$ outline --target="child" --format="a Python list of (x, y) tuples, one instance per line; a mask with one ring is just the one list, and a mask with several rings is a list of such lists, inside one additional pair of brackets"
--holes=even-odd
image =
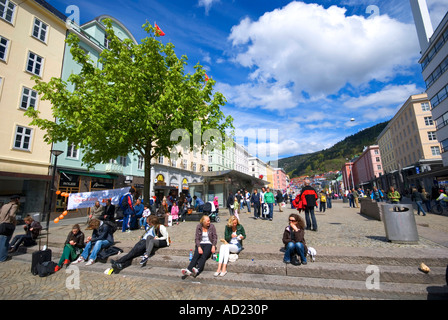
[(176, 224), (178, 225), (179, 215), (178, 216), (179, 211), (179, 207), (177, 205), (176, 201), (174, 201), (171, 209), (171, 215), (173, 223), (174, 223), (174, 220), (176, 220)]
[(213, 205), (214, 203), (216, 213), (218, 213), (219, 209), (219, 205), (218, 198), (216, 195), (214, 198)]
[(238, 216), (239, 207), (239, 203), (237, 197), (235, 197), (234, 200), (234, 215), (239, 221), (239, 214)]
[(151, 213), (150, 209), (145, 204), (144, 208), (144, 212), (143, 210), (142, 217), (140, 218), (139, 225), (140, 223), (140, 228), (142, 228), (146, 230), (147, 226), (147, 218)]

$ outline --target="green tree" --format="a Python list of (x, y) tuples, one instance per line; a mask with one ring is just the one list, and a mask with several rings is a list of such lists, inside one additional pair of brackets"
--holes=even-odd
[[(151, 177), (151, 159), (161, 156), (170, 156), (170, 151), (178, 144), (178, 140), (171, 141), (171, 133), (180, 127), (191, 138), (194, 133), (193, 123), (199, 124), (200, 134), (212, 129), (224, 136), (226, 130), (233, 127), (231, 115), (226, 117), (220, 109), (227, 102), (221, 93), (212, 91), (216, 82), (212, 79), (205, 80), (205, 71), (200, 64), (194, 65), (194, 73), (186, 73), (187, 56), (177, 57), (172, 43), (164, 44), (158, 40), (155, 28), (147, 22), (142, 27), (149, 35), (138, 44), (129, 39), (120, 40), (115, 34), (110, 20), (104, 20), (109, 41), (109, 50), (102, 51), (97, 68), (79, 45), (79, 40), (73, 33), (67, 37), (73, 59), (83, 67), (80, 73), (70, 75), (66, 82), (59, 78), (53, 78), (47, 83), (35, 78), (36, 84), (33, 88), (41, 94), (41, 99), (52, 102), (52, 112), (57, 121), (52, 121), (40, 118), (38, 110), (30, 109), (25, 114), (32, 118), (31, 124), (45, 131), (45, 142), (50, 143), (65, 141), (72, 143), (83, 149), (84, 153), (82, 160), (83, 164), (90, 168), (99, 163), (107, 163), (110, 159), (129, 154), (137, 154), (143, 157), (145, 162), (144, 179), (144, 198), (148, 202)], [(205, 146), (205, 141), (196, 139), (195, 144), (188, 144), (191, 149)], [(76, 88), (72, 91), (68, 90), (68, 82)]]

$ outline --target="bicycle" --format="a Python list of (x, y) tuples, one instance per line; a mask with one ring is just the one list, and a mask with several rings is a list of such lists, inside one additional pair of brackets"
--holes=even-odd
[(445, 211), (448, 211), (448, 206), (445, 201), (436, 201), (436, 205), (431, 208), (431, 212), (438, 215), (442, 215)]

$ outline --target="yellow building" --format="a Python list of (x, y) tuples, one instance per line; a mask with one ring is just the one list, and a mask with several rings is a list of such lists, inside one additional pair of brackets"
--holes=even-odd
[(429, 101), (425, 92), (424, 94), (412, 95), (408, 99), (390, 121), (388, 125), (378, 137), (378, 143), (382, 157), (382, 163), (384, 172), (386, 173), (412, 166), (424, 160), (441, 160), (440, 145), (436, 136), (436, 128), (433, 120)]
[(0, 204), (8, 201), (11, 194), (21, 194), (21, 213), (36, 212), (42, 212), (49, 178), (50, 155), (51, 145), (44, 142), (44, 132), (29, 125), (31, 119), (24, 115), (25, 111), (32, 106), (41, 112), (41, 116), (48, 119), (52, 119), (50, 102), (41, 101), (36, 91), (32, 89), (35, 83), (30, 77), (37, 75), (42, 80), (47, 82), (53, 77), (61, 77), (66, 34), (65, 16), (43, 0), (18, 1), (6, 0), (0, 0), (0, 109), (2, 113), (0, 120), (0, 133), (2, 138), (0, 142)]

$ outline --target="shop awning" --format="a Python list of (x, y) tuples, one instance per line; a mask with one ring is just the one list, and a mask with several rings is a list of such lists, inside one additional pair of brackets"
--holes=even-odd
[(77, 171), (63, 170), (65, 169), (60, 169), (57, 171), (72, 175), (88, 176), (100, 178), (111, 179), (117, 179), (118, 177), (118, 176), (101, 173), (85, 172)]

